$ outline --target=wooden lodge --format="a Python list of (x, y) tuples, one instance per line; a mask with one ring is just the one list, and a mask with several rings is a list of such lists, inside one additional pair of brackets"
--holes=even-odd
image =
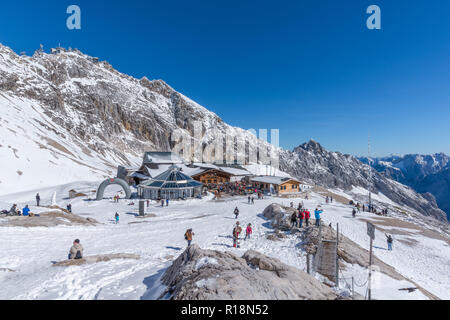
[(300, 187), (301, 182), (293, 178), (284, 177), (268, 176), (257, 176), (249, 179), (249, 182), (253, 187), (266, 193), (274, 193), (280, 196), (284, 195), (300, 193), (302, 191)]

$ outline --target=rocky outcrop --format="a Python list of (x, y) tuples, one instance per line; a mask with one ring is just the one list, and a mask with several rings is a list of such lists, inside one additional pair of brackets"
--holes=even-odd
[(240, 258), (233, 254), (217, 251), (203, 250), (196, 245), (193, 245), (175, 260), (162, 277), (162, 283), (169, 288), (161, 297), (177, 300), (238, 300), (242, 299), (267, 300), (298, 300), (303, 299), (322, 300), (337, 299), (336, 294), (328, 287), (304, 272), (284, 264), (278, 260), (254, 251), (248, 251)]

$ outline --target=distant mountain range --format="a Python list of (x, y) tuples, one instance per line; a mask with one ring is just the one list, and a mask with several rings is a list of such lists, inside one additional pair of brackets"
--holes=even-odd
[[(438, 205), (450, 218), (450, 157), (443, 153), (439, 153), (431, 155), (410, 154), (402, 156), (396, 155), (378, 158), (371, 158), (370, 165), (386, 177), (394, 180), (411, 187), (416, 191), (420, 193), (424, 193), (429, 192), (435, 197)], [(369, 164), (369, 158), (365, 157), (361, 157), (358, 159), (364, 163)]]

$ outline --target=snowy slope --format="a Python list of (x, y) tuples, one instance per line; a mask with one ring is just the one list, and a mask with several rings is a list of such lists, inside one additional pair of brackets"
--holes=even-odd
[[(157, 279), (186, 246), (183, 235), (186, 228), (193, 228), (195, 235), (193, 240), (203, 248), (234, 252), (240, 255), (249, 249), (254, 249), (303, 270), (306, 270), (306, 256), (296, 236), (288, 235), (279, 241), (271, 241), (266, 238), (267, 233), (272, 231), (267, 222), (260, 214), (266, 206), (274, 202), (286, 205), (292, 200), (297, 204), (300, 199), (267, 198), (255, 201), (255, 205), (248, 205), (245, 198), (236, 198), (226, 201), (214, 202), (211, 197), (201, 200), (193, 200), (171, 203), (169, 208), (162, 208), (154, 201), (146, 212), (156, 214), (153, 218), (140, 219), (133, 216), (137, 211), (137, 205), (129, 206), (125, 200), (115, 205), (112, 200), (88, 202), (82, 198), (71, 200), (75, 214), (96, 219), (100, 224), (94, 227), (67, 227), (34, 228), (0, 227), (0, 269), (10, 268), (16, 272), (0, 271), (0, 299), (155, 299), (163, 289)], [(383, 261), (393, 266), (404, 276), (414, 281), (427, 290), (443, 299), (450, 299), (450, 252), (448, 244), (441, 240), (431, 238), (416, 231), (396, 226), (397, 231), (406, 231), (409, 235), (395, 235), (394, 252), (387, 252), (383, 233), (377, 230), (374, 254)], [(306, 207), (312, 209), (321, 204), (325, 211), (323, 217), (325, 224), (338, 223), (342, 233), (363, 247), (368, 249), (368, 240), (364, 219), (376, 220), (368, 214), (352, 220), (350, 207), (339, 203), (325, 204), (322, 196), (312, 193), (312, 199), (303, 201)], [(132, 253), (141, 255), (141, 260), (118, 260), (69, 268), (52, 267), (52, 261), (64, 260), (74, 238), (80, 238), (85, 248), (85, 255), (113, 253)], [(420, 291), (409, 293), (398, 289), (416, 286), (410, 282), (396, 280), (381, 274), (375, 277), (377, 281), (372, 296), (376, 299), (427, 299)], [(248, 241), (241, 240), (242, 248), (232, 249), (231, 231), (235, 222), (232, 212), (237, 205), (240, 211), (239, 221), (243, 224), (252, 223), (254, 231), (253, 238)], [(85, 192), (95, 187), (96, 183), (86, 182), (65, 185), (46, 189), (43, 193), (43, 204), (49, 204), (53, 192), (57, 192), (57, 203), (64, 207), (69, 200), (65, 200), (68, 190), (72, 188)], [(353, 276), (358, 284), (363, 284), (367, 277), (367, 271), (358, 266), (349, 265), (344, 272), (345, 277)], [(0, 198), (0, 203), (32, 203), (34, 191)], [(117, 226), (113, 222), (114, 212), (119, 212), (121, 220)], [(367, 286), (357, 287), (356, 291), (364, 295)], [(406, 240), (412, 237), (418, 242), (411, 246)], [(108, 190), (110, 196), (117, 191), (112, 185)], [(27, 244), (14, 246), (10, 243)], [(347, 289), (344, 282), (341, 289)]]

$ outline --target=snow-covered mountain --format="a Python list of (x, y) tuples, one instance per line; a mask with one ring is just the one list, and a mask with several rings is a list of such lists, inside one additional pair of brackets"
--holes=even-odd
[[(223, 122), (220, 117), (177, 92), (161, 80), (136, 79), (115, 70), (109, 64), (75, 50), (58, 49), (52, 55), (38, 50), (32, 57), (18, 55), (7, 47), (0, 45), (0, 159), (2, 166), (0, 173), (0, 194), (36, 189), (81, 180), (97, 180), (113, 175), (118, 165), (135, 166), (139, 164), (144, 151), (155, 150), (167, 151), (172, 149), (171, 133), (178, 128), (191, 136), (194, 131), (194, 123), (201, 121), (203, 134), (201, 142), (204, 148), (214, 143), (213, 131), (219, 131), (235, 137), (244, 136), (249, 142), (246, 148), (257, 148), (253, 135), (243, 129), (232, 127)], [(313, 140), (291, 151), (280, 150), (280, 169), (294, 176), (327, 187), (335, 187), (348, 190), (354, 187), (368, 188), (372, 174), (374, 188), (398, 204), (407, 206), (421, 214), (445, 220), (445, 214), (437, 208), (434, 198), (429, 194), (422, 196), (411, 189), (385, 177), (352, 156), (327, 151)]]
[[(370, 159), (371, 164), (378, 172), (389, 178), (411, 187), (418, 192), (423, 193), (430, 192), (435, 198), (440, 208), (450, 215), (450, 157), (443, 153), (439, 153), (431, 155), (412, 154), (401, 156), (396, 155), (387, 157), (377, 158)], [(368, 164), (369, 159), (362, 156), (361, 161)]]
[(393, 180), (374, 170), (369, 166), (363, 163), (355, 157), (351, 155), (345, 155), (338, 152), (330, 152), (323, 148), (318, 142), (313, 140), (297, 147), (291, 152), (284, 152), (280, 161), (281, 169), (294, 175), (308, 180), (320, 185), (330, 188), (338, 188), (349, 191), (356, 187), (361, 187), (367, 190), (371, 189), (376, 193), (380, 193), (396, 203), (407, 206), (425, 215), (434, 217), (440, 220), (446, 220), (445, 213), (438, 208), (433, 195), (427, 194), (420, 195), (410, 188)]

